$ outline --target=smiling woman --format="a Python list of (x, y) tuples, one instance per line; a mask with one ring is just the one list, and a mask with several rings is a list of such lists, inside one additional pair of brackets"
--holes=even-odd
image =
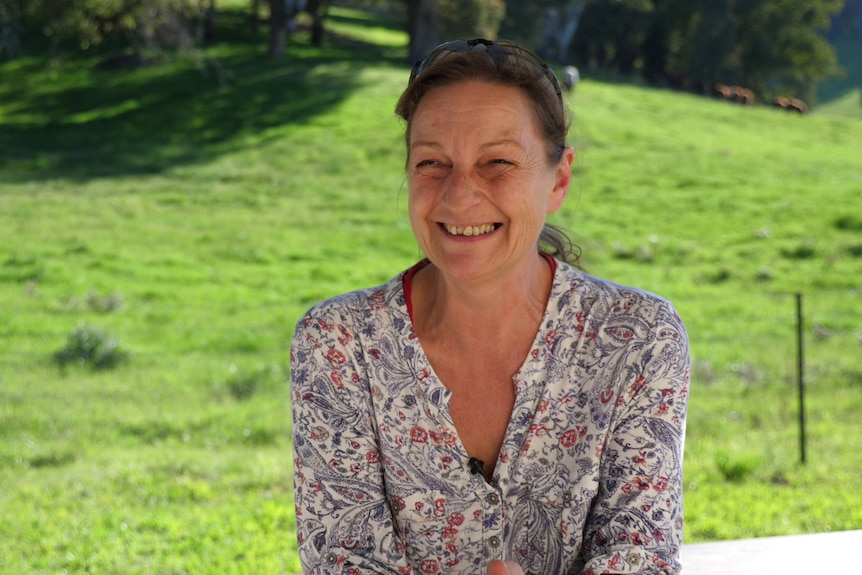
[[(512, 273), (540, 281), (549, 279), (548, 273), (520, 274), (526, 265), (547, 266), (537, 255), (536, 244), (547, 214), (556, 211), (564, 200), (571, 177), (572, 149), (567, 147), (558, 161), (551, 164), (546, 159), (544, 141), (536, 129), (530, 102), (520, 89), (477, 81), (472, 81), (438, 88), (427, 93), (413, 116), (408, 160), (409, 208), (413, 230), (423, 251), (436, 266), (416, 276), (417, 283), (430, 276), (429, 271), (437, 268), (447, 277), (485, 279), (501, 286)], [(536, 285), (534, 289), (546, 292), (547, 286)]]
[(688, 391), (689, 358), (686, 331), (672, 306), (657, 296), (588, 276), (570, 264), (576, 259), (565, 237), (546, 225), (546, 217), (563, 205), (571, 179), (574, 150), (566, 145), (567, 115), (557, 79), (535, 54), (516, 44), (478, 39), (444, 44), (416, 66), (396, 109), (405, 120), (410, 223), (426, 258), (382, 286), (345, 294), (314, 306), (298, 323), (291, 348), (293, 421), (298, 543), (305, 573), (574, 573), (678, 573), (682, 526), (682, 450)]

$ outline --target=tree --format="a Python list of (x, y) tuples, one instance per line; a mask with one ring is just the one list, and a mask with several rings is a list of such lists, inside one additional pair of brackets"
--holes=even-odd
[(678, 51), (682, 38), (690, 28), (693, 15), (693, 3), (689, 0), (653, 0), (651, 16), (642, 43), (642, 72), (645, 79), (654, 84), (679, 84), (684, 75), (680, 73), (677, 60), (679, 56)]
[(440, 43), (440, 21), (437, 0), (406, 0), (407, 4), (409, 47), (408, 61), (419, 61), (430, 53), (436, 45)]
[(586, 0), (538, 0), (531, 2), (525, 2), (518, 0), (507, 0), (505, 18), (501, 25), (500, 32), (501, 37), (518, 41), (534, 49), (545, 59), (562, 63), (570, 60), (570, 48), (580, 24), (584, 9), (586, 5)]
[(543, 37), (540, 52), (548, 58), (561, 62), (566, 60), (572, 42), (579, 26), (586, 2), (582, 0), (568, 1), (564, 6), (550, 9), (543, 28)]
[(707, 87), (717, 83), (735, 84), (741, 82), (736, 73), (735, 52), (736, 41), (733, 21), (732, 0), (715, 0), (711, 2), (698, 2), (693, 16), (690, 32), (686, 35), (680, 48), (682, 54), (678, 61), (678, 72), (686, 77), (695, 85)]
[(19, 28), (20, 24), (18, 11), (16, 5), (9, 0), (0, 0), (0, 58), (14, 58), (19, 54), (20, 50)]
[(762, 97), (770, 97), (777, 94), (797, 96), (812, 102), (817, 81), (837, 72), (837, 61), (834, 51), (823, 35), (830, 28), (831, 17), (843, 8), (843, 0), (698, 0), (695, 18), (696, 24), (683, 44), (688, 56), (687, 70), (692, 80), (707, 84), (720, 83), (742, 85), (753, 90)]
[(21, 28), (29, 34), (42, 36), (58, 46), (65, 45), (84, 50), (110, 42), (130, 47), (134, 54), (126, 63), (144, 63), (151, 52), (191, 49), (195, 43), (192, 23), (200, 14), (188, 0), (17, 0)]
[(812, 99), (816, 82), (837, 71), (835, 53), (822, 34), (829, 29), (832, 16), (841, 10), (844, 0), (614, 0), (586, 0), (582, 19), (569, 56), (584, 65), (629, 74), (637, 71), (650, 82), (702, 90), (717, 83), (742, 85), (765, 97), (780, 93)]
[(504, 0), (437, 0), (441, 19), (441, 30), (445, 40), (454, 39), (480, 37), (491, 39), (496, 38), (505, 15), (506, 5)]
[(442, 41), (476, 37), (496, 38), (505, 15), (506, 7), (505, 0), (405, 0), (407, 4), (408, 33), (410, 40), (408, 61), (418, 61), (426, 56)]
[(650, 0), (617, 0), (610, 2), (603, 0), (586, 0), (578, 32), (572, 44), (571, 56), (576, 61), (591, 67), (597, 67), (616, 71), (626, 74), (632, 73), (637, 68), (643, 42), (652, 17), (652, 6)]
[(308, 0), (305, 10), (312, 17), (311, 38), (311, 44), (318, 47), (322, 45), (324, 33), (324, 22), (328, 13), (330, 3), (329, 0)]
[(830, 32), (830, 38), (839, 37), (843, 35), (862, 34), (862, 0), (845, 0), (844, 8), (837, 14), (833, 17)]
[(270, 14), (269, 19), (268, 52), (271, 57), (278, 58), (283, 57), (286, 52), (288, 16), (289, 10), (288, 4), (291, 0), (268, 0)]
[(199, 0), (200, 22), (200, 31), (198, 35), (200, 42), (205, 43), (213, 42), (216, 38), (217, 22), (217, 15), (216, 0)]
[(525, 2), (518, 0), (507, 0), (504, 20), (501, 24), (499, 33), (501, 37), (519, 42), (537, 49), (542, 44), (543, 32), (543, 27), (548, 10), (560, 2), (557, 0), (538, 0), (531, 2)]
[(250, 21), (253, 35), (254, 34), (256, 37), (259, 31), (259, 26), (261, 22), (260, 14), (260, 10), (261, 0), (250, 0)]

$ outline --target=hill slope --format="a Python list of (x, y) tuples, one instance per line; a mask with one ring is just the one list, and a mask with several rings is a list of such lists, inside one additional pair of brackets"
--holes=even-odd
[[(311, 303), (340, 292), (385, 281), (420, 257), (409, 228), (403, 184), (403, 135), (392, 109), (409, 71), (391, 27), (362, 13), (337, 10), (332, 24), (340, 31), (323, 49), (310, 48), (298, 33), (284, 62), (262, 59), (247, 37), (241, 15), (224, 15), (225, 40), (200, 59), (116, 74), (93, 70), (92, 61), (28, 59), (0, 64), (0, 303), (0, 509), (0, 557), (9, 572), (77, 571), (191, 573), (235, 572), (239, 563), (260, 572), (295, 572), (287, 379), (288, 343), (295, 321)], [(862, 407), (858, 333), (862, 313), (862, 120), (818, 114), (800, 117), (764, 107), (747, 108), (682, 94), (586, 79), (571, 97), (576, 181), (564, 210), (553, 219), (576, 233), (589, 272), (671, 297), (689, 326), (695, 360), (686, 465), (689, 540), (862, 527), (858, 412)], [(812, 459), (805, 468), (796, 464), (793, 392), (794, 300), (797, 291), (806, 295)], [(74, 346), (79, 326), (112, 334), (131, 359), (115, 369), (57, 368), (53, 355)]]

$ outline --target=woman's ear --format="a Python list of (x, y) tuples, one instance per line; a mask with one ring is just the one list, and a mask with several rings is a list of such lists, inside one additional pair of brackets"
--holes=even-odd
[(549, 197), (547, 207), (547, 213), (552, 213), (557, 211), (562, 205), (567, 195), (572, 176), (572, 167), (575, 155), (574, 149), (568, 145), (563, 151), (562, 156), (557, 164), (555, 168), (555, 174), (554, 187)]

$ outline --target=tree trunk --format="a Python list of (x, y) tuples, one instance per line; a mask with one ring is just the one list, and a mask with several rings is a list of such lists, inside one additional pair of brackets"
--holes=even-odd
[(669, 56), (669, 37), (670, 31), (665, 27), (664, 23), (657, 18), (648, 31), (642, 45), (643, 67), (643, 76), (647, 82), (656, 85), (662, 84), (668, 77), (667, 67)]
[(564, 62), (568, 59), (569, 49), (579, 26), (581, 17), (585, 6), (585, 2), (581, 1), (570, 4), (565, 10), (562, 24), (557, 36), (557, 48), (556, 59), (560, 62)]
[(270, 9), (269, 30), (269, 40), (268, 44), (270, 57), (279, 58), (284, 56), (286, 52), (288, 13), (285, 0), (268, 0)]
[(251, 4), (250, 9), (251, 9), (250, 20), (252, 31), (255, 36), (259, 33), (259, 18), (260, 0), (251, 0)]
[(422, 59), (428, 55), (439, 42), (440, 24), (436, 0), (408, 0), (408, 31), (410, 39), (409, 48), (409, 61), (414, 62)]
[(200, 10), (202, 22), (202, 27), (200, 35), (200, 41), (205, 44), (210, 43), (216, 40), (216, 21), (217, 17), (216, 4), (215, 0), (209, 0), (208, 5), (204, 5), (204, 0), (201, 0), (200, 5)]
[(542, 29), (542, 42), (538, 53), (544, 58), (560, 62), (565, 62), (569, 60), (569, 50), (578, 28), (585, 5), (585, 1), (575, 1), (562, 8), (552, 7), (547, 10)]
[(317, 15), (313, 15), (310, 41), (312, 46), (317, 47), (321, 47), (323, 43), (324, 29), (323, 22), (323, 18)]
[(312, 46), (319, 47), (323, 45), (324, 29), (324, 22), (328, 12), (329, 0), (309, 0), (306, 5), (305, 10), (310, 14), (312, 18), (311, 37), (310, 41)]

